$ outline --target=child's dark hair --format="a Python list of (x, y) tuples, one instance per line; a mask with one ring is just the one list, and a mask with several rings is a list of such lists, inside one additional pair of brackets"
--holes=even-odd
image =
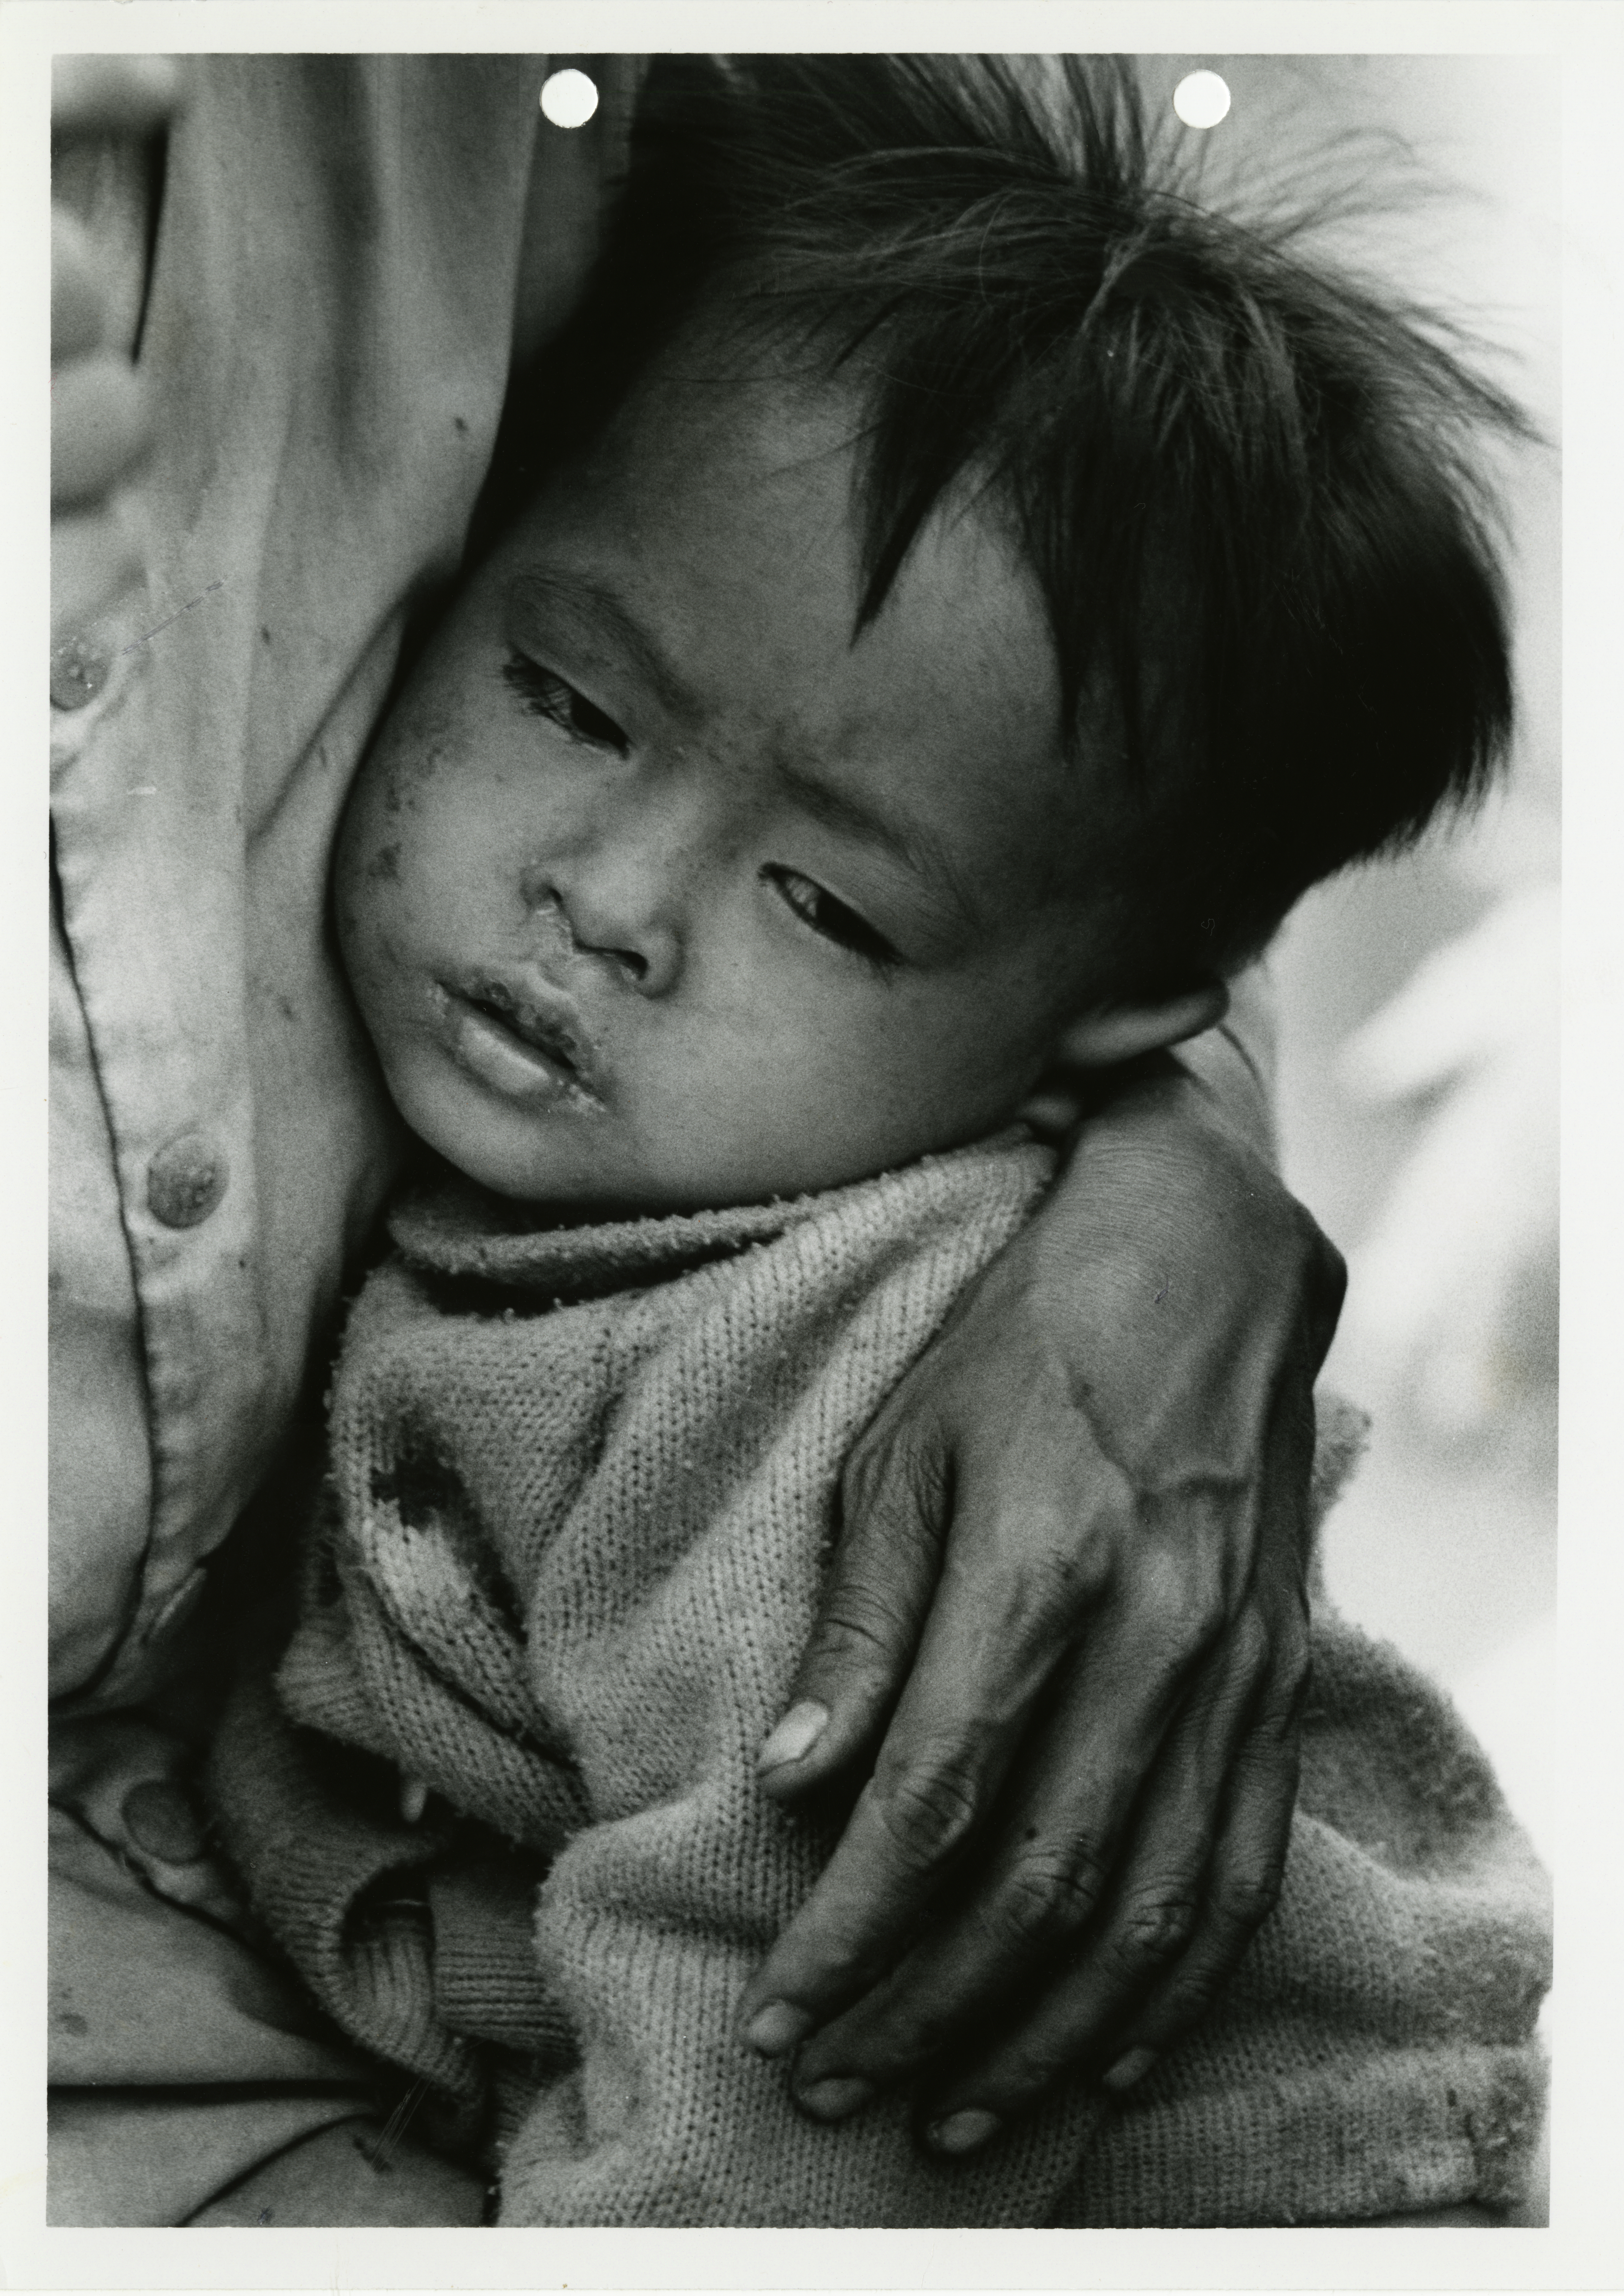
[(1100, 859), (1090, 887), (1107, 912), (1114, 974), (1143, 992), (1230, 968), (1257, 949), (1305, 888), (1356, 858), (1403, 846), (1444, 803), (1478, 796), (1507, 743), (1512, 713), (1507, 627), (1490, 503), (1472, 456), (1478, 430), (1531, 435), (1513, 403), (1463, 364), (1444, 328), (1298, 254), (1299, 222), (1250, 229), (1195, 202), (1172, 138), (1150, 135), (1132, 68), (1108, 60), (772, 55), (658, 60), (641, 103), (631, 169), (595, 284), (576, 318), (511, 406), (486, 500), (485, 526), (529, 493), (552, 458), (600, 427), (642, 367), (703, 307), (741, 359), (753, 341), (791, 349), (800, 375), (849, 383), (863, 411), (858, 508), (864, 546), (859, 632), (880, 610), (924, 519), (956, 485), (970, 485), (1008, 526), (1042, 586), (1059, 660), (1067, 738), (1099, 791)]

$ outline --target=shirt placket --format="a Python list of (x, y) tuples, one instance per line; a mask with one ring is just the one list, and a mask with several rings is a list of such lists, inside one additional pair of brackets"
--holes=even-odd
[(262, 1460), (250, 1430), (269, 1369), (259, 1273), (250, 1086), (245, 1044), (241, 773), (225, 758), (154, 754), (150, 745), (150, 648), (165, 616), (144, 586), (90, 631), (71, 635), (53, 654), (53, 831), (62, 917), (109, 1128), (136, 1293), (150, 1419), (153, 1507), (130, 1616), (94, 1690), (98, 1700), (136, 1692), (156, 1650), (202, 1587), (201, 1560), (230, 1525)]

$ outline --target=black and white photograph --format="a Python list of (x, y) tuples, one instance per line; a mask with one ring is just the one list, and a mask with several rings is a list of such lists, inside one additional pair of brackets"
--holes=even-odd
[[(1583, 343), (1618, 327), (1619, 230), (1574, 199), (1575, 54), (1518, 8), (1478, 40), (1418, 8), (1413, 44), (1356, 49), (1349, 8), (1270, 10), (1265, 40), (1193, 48), (1187, 6), (1091, 45), (1087, 7), (949, 19), (747, 14), (599, 51), (522, 48), (583, 12), (439, 10), (433, 40), (357, 5), (290, 47), (267, 8), (16, 4), (0, 27), (49, 120), (49, 1152), (19, 1199), (49, 1252), (48, 1387), (22, 1415), (30, 1597), (12, 1638), (29, 1688), (12, 1831), (32, 1845), (48, 1766), (49, 1859), (13, 2182), (38, 2234), (440, 2230), (477, 2286), (488, 2229), (529, 2233), (513, 2284), (593, 2284), (554, 2234), (665, 2232), (625, 2285), (682, 2285), (707, 2232), (919, 2234), (849, 2285), (1031, 2284), (1021, 2262), (940, 2267), (946, 2232), (1043, 2235), (1041, 2285), (1114, 2285), (1113, 2234), (1543, 2233), (1569, 2126), (1593, 2167), (1620, 2136), (1617, 2102), (1557, 2113), (1569, 2030), (1615, 2016), (1567, 1954), (1610, 1928), (1562, 1818), (1616, 1829), (1616, 1747), (1564, 1758), (1601, 1636), (1609, 1483), (1562, 1305), (1563, 1587), (1594, 1586), (1588, 1639), (1556, 1634), (1561, 1076), (1564, 815), (1618, 749), (1564, 685), (1564, 405)], [(1477, 2242), (1479, 2284), (1544, 2285), (1532, 2249)], [(1587, 1063), (1610, 1068), (1617, 1015), (1589, 956)], [(1605, 624), (1617, 570), (1569, 609), (1568, 660)], [(1340, 2285), (1397, 2254), (1341, 2243)], [(28, 632), (45, 626), (37, 530)]]

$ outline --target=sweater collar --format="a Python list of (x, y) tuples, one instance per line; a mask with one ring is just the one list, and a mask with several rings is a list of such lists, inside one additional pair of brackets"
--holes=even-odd
[(775, 1239), (829, 1201), (824, 1194), (685, 1214), (573, 1224), (566, 1215), (500, 1197), (444, 1168), (411, 1183), (396, 1201), (388, 1221), (392, 1240), (409, 1266), (428, 1276), (478, 1283), (520, 1294), (578, 1299), (655, 1283)]
[[(574, 1222), (555, 1209), (522, 1203), (486, 1190), (424, 1151), (423, 1160), (394, 1203), (388, 1222), (390, 1237), (409, 1267), (426, 1275), (554, 1301), (584, 1299), (657, 1283), (769, 1242), (812, 1218), (895, 1182), (896, 1173), (862, 1179), (834, 1189), (743, 1206), (586, 1223)], [(1015, 1125), (986, 1141), (919, 1160), (926, 1166), (1000, 1150), (1030, 1140), (1025, 1128)]]

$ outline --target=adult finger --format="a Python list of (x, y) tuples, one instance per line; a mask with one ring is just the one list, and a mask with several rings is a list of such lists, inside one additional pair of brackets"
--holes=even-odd
[(1282, 1380), (1267, 1433), (1255, 1597), (1267, 1628), (1268, 1660), (1254, 1706), (1246, 1721), (1227, 1782), (1224, 1815), (1196, 1927), (1185, 1953), (1159, 1982), (1119, 2035), (1106, 2081), (1118, 2089), (1130, 2086), (1207, 2011), (1235, 1968), (1279, 1894), (1296, 1792), (1301, 1718), (1310, 1685), (1309, 1622), (1302, 1575), (1302, 1521), (1314, 1451), (1315, 1414), (1308, 1375), (1300, 1367)]
[(1035, 2104), (1057, 2080), (1084, 2066), (1119, 2062), (1126, 2053), (1123, 2030), (1199, 1937), (1223, 1808), (1225, 1785), (1254, 1694), (1259, 1664), (1255, 1620), (1227, 1639), (1167, 1738), (1102, 1917), (1041, 1988), (1027, 1991), (1025, 2005), (972, 2065), (933, 2085), (923, 2102), (926, 2143), (949, 2155), (978, 2149)]
[(173, 59), (162, 56), (67, 55), (55, 58), (53, 65), (52, 134), (58, 140), (94, 134), (146, 135), (156, 130), (172, 116), (179, 101), (181, 84), (178, 68)]
[(899, 1692), (939, 1578), (952, 1476), (945, 1446), (928, 1420), (921, 1431), (899, 1413), (888, 1412), (854, 1453), (842, 1479), (841, 1532), (816, 1620), (781, 1718), (760, 1750), (758, 1770), (764, 1791), (778, 1798), (796, 1796), (825, 1780), (874, 1740)]
[[(983, 2029), (995, 2012), (1032, 1997), (1034, 1972), (1066, 1957), (1065, 2019), (1038, 2024), (1036, 2036), (1074, 2052), (1136, 2003), (1155, 1970), (1189, 1935), (1237, 1718), (1254, 1684), (1259, 1661), (1250, 1636), (1241, 1634), (1202, 1669), (1189, 1695), (1188, 1653), (1152, 1652), (1147, 1614), (1145, 1641), (1120, 1643), (1103, 1665), (1091, 1640), (1074, 1666), (1070, 1705), (1055, 1717), (1046, 1744), (1022, 1751), (1029, 1784), (1014, 1805), (986, 1875), (874, 1992), (810, 2039), (796, 2068), (795, 2094), (816, 2111), (816, 2096), (831, 2080), (884, 2088), (915, 2075), (964, 2031)], [(1025, 2068), (1025, 2040), (1000, 2069), (1012, 2097), (1043, 2086), (1051, 2074)]]
[(1308, 1681), (1305, 1660), (1298, 1691), (1287, 1704), (1268, 1707), (1247, 1733), (1232, 1774), (1227, 1808), (1208, 1876), (1199, 1926), (1185, 1953), (1153, 1989), (1117, 2038), (1105, 2083), (1119, 2091), (1130, 2087), (1208, 2012), (1233, 1974), (1260, 1925), (1278, 1901), (1289, 1844), (1299, 1771), (1300, 1710)]
[[(745, 1991), (740, 2012), (746, 2036), (767, 2054), (783, 2054), (817, 2022), (860, 1994), (891, 1964), (993, 1801), (1035, 1705), (1069, 1651), (1089, 1593), (1077, 1559), (1088, 1547), (1087, 1525), (1059, 1511), (1062, 1485), (1052, 1473), (960, 1494), (934, 1604), (911, 1674), (873, 1773), (824, 1873)], [(1127, 1504), (1120, 1476), (1102, 1458), (1093, 1488), (1095, 1509)]]
[(99, 500), (126, 476), (149, 447), (152, 434), (151, 397), (144, 384), (127, 361), (110, 354), (77, 360), (53, 373), (51, 492), (53, 507), (74, 507)]
[[(117, 508), (53, 518), (51, 532), (52, 644), (58, 647), (90, 627), (142, 576), (143, 563), (137, 542)], [(62, 671), (70, 685), (74, 670), (68, 663)]]

